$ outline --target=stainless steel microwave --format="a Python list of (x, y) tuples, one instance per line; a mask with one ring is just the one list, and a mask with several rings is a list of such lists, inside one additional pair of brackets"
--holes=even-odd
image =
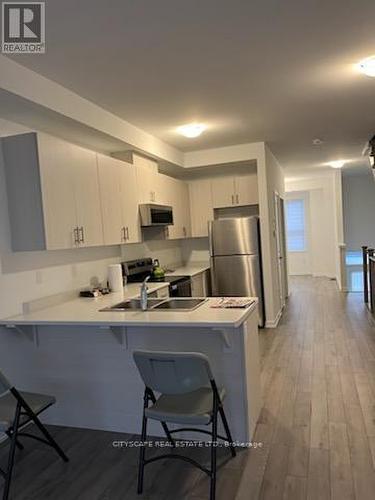
[(173, 211), (172, 207), (163, 205), (149, 204), (141, 204), (139, 208), (140, 208), (140, 212), (141, 226), (143, 227), (158, 226), (162, 226), (173, 225)]

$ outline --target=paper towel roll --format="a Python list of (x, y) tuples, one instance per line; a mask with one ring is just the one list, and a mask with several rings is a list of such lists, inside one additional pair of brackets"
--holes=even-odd
[(108, 277), (109, 287), (112, 292), (118, 292), (123, 290), (123, 285), (122, 266), (119, 264), (116, 264), (108, 266)]

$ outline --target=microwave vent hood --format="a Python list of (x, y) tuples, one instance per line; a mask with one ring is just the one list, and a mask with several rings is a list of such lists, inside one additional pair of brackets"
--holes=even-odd
[(141, 227), (166, 226), (173, 225), (173, 207), (165, 205), (149, 204), (141, 204), (139, 207), (140, 213)]

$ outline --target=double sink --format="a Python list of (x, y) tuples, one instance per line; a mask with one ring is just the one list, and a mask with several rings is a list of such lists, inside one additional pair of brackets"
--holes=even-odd
[[(148, 300), (147, 311), (164, 311), (168, 310), (179, 311), (192, 311), (204, 303), (207, 300), (203, 298), (189, 298), (149, 298)], [(123, 312), (128, 310), (141, 311), (142, 309), (140, 299), (129, 299), (112, 306), (100, 310), (105, 312), (112, 311)]]

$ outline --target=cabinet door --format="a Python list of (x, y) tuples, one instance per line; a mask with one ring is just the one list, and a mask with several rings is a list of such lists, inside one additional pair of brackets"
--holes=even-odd
[(183, 228), (182, 189), (181, 182), (176, 179), (168, 177), (162, 181), (164, 181), (164, 187), (165, 203), (171, 205), (173, 209), (173, 225), (169, 226), (167, 232), (168, 239), (180, 239), (184, 237)]
[(97, 155), (98, 165), (99, 181), (103, 226), (104, 244), (109, 245), (122, 244), (125, 239), (124, 227), (122, 215), (122, 204), (121, 189), (120, 185), (121, 181), (121, 161), (102, 155)]
[(157, 167), (157, 162), (144, 158), (140, 156), (134, 155), (133, 158), (133, 164), (136, 170), (137, 183), (138, 187), (138, 197), (139, 203), (156, 203), (156, 188), (158, 172)]
[(118, 162), (121, 163), (120, 170), (120, 183), (121, 201), (122, 219), (125, 230), (125, 243), (135, 243), (141, 241), (141, 237), (138, 202), (139, 198), (137, 187), (137, 183), (136, 170), (134, 166), (125, 162)]
[(194, 237), (204, 237), (208, 236), (208, 221), (213, 220), (214, 216), (213, 211), (213, 206), (211, 184), (211, 179), (203, 179), (201, 180), (191, 181), (189, 184), (190, 206), (191, 222), (191, 235)]
[(38, 148), (41, 182), (43, 205), (43, 213), (45, 226), (46, 240), (46, 250), (65, 249), (77, 247), (75, 230), (78, 225), (76, 214), (76, 205), (74, 191), (74, 179), (75, 167), (72, 154), (73, 146), (65, 142), (44, 134), (38, 134)]
[(104, 244), (102, 219), (100, 201), (100, 196), (96, 153), (73, 145), (72, 149), (74, 173), (75, 193), (77, 212), (77, 219), (80, 230), (80, 246), (99, 246)]
[(234, 177), (218, 177), (212, 179), (212, 186), (213, 208), (223, 208), (233, 206), (235, 203), (235, 192)]
[(183, 237), (187, 238), (191, 237), (191, 226), (190, 205), (190, 201), (189, 188), (187, 183), (180, 181), (181, 187), (181, 202), (182, 208), (181, 206), (182, 227)]
[(240, 176), (235, 177), (236, 202), (237, 205), (253, 205), (259, 203), (258, 188), (258, 184), (257, 173)]
[(199, 273), (191, 278), (192, 293), (192, 297), (205, 297), (204, 285), (203, 281), (204, 273)]

